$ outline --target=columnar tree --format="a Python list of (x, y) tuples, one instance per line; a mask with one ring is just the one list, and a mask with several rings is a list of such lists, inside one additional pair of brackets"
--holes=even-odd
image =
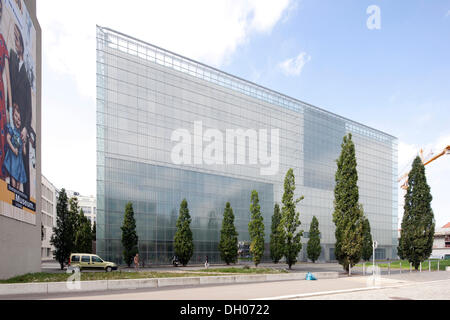
[(92, 232), (92, 240), (95, 241), (96, 241), (96, 222), (95, 220), (93, 225)]
[(227, 202), (225, 207), (220, 237), (219, 248), (221, 259), (225, 261), (228, 266), (230, 263), (234, 263), (237, 261), (238, 251), (238, 234), (235, 228), (234, 223), (234, 216), (232, 208), (229, 202)]
[(363, 212), (362, 207), (359, 203), (359, 190), (357, 184), (358, 179), (355, 149), (351, 133), (343, 138), (341, 155), (337, 161), (337, 169), (335, 177), (336, 183), (334, 191), (335, 196), (334, 205), (333, 221), (336, 226), (335, 236), (336, 238), (335, 250), (336, 258), (347, 272), (350, 266), (353, 266), (359, 262), (361, 258), (363, 242)]
[(282, 238), (283, 246), (283, 253), (290, 270), (292, 265), (297, 262), (297, 257), (302, 248), (301, 238), (303, 234), (303, 230), (298, 230), (301, 223), (299, 219), (299, 213), (296, 209), (297, 204), (304, 199), (304, 197), (294, 200), (295, 180), (293, 169), (289, 169), (286, 175), (284, 183), (284, 192), (282, 200), (283, 205), (282, 210), (282, 217), (279, 229)]
[(270, 238), (270, 257), (274, 263), (278, 263), (283, 256), (283, 240), (280, 229), (279, 231), (282, 216), (281, 215), (279, 204), (276, 203), (274, 207), (274, 213), (272, 217), (271, 233)]
[(363, 238), (362, 259), (365, 261), (369, 261), (371, 258), (373, 254), (373, 241), (371, 233), (370, 223), (367, 217), (364, 217), (363, 228), (364, 237)]
[(253, 190), (251, 196), (251, 203), (250, 207), (251, 219), (248, 226), (250, 238), (251, 238), (250, 250), (256, 267), (260, 263), (264, 253), (264, 238), (265, 236), (263, 219), (260, 208), (259, 201), (258, 192), (255, 190)]
[(434, 215), (431, 206), (432, 196), (430, 192), (430, 188), (426, 181), (425, 168), (419, 156), (413, 162), (411, 173), (410, 171), (408, 178), (408, 188), (405, 197), (404, 213), (401, 226), (401, 234), (399, 242), (399, 256), (403, 259), (408, 260), (417, 270), (421, 262), (427, 259), (431, 255), (435, 228)]
[(92, 253), (92, 236), (91, 223), (89, 219), (85, 216), (83, 210), (80, 210), (78, 217), (77, 229), (75, 233), (75, 251), (81, 253)]
[(177, 230), (174, 237), (174, 248), (175, 254), (178, 258), (180, 262), (183, 266), (186, 266), (190, 260), (192, 256), (194, 251), (193, 234), (190, 228), (191, 218), (189, 212), (187, 200), (183, 199), (180, 206), (179, 215), (178, 219), (176, 223)]
[(123, 224), (121, 228), (122, 232), (122, 237), (123, 255), (125, 263), (130, 267), (134, 257), (138, 252), (138, 236), (136, 230), (136, 221), (134, 217), (134, 212), (133, 207), (131, 202), (128, 202), (125, 208), (125, 212)]
[(309, 235), (309, 240), (307, 244), (307, 255), (310, 260), (314, 263), (317, 261), (320, 256), (322, 248), (321, 249), (320, 241), (320, 237), (319, 224), (318, 220), (314, 215), (310, 226)]
[(65, 189), (61, 189), (58, 196), (57, 205), (57, 222), (56, 227), (53, 228), (53, 234), (50, 241), (55, 248), (54, 252), (54, 256), (55, 260), (59, 262), (62, 271), (65, 264), (68, 260), (73, 250), (74, 246), (74, 221), (68, 207), (68, 198)]

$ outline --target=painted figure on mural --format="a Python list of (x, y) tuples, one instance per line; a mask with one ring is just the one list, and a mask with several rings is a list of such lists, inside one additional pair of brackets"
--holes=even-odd
[(27, 181), (27, 176), (25, 171), (24, 162), (24, 155), (26, 153), (26, 149), (22, 139), (20, 130), (21, 126), (21, 117), (18, 104), (14, 103), (13, 106), (13, 121), (14, 125), (12, 127), (9, 123), (7, 126), (7, 149), (5, 158), (3, 166), (8, 173), (10, 178), (10, 183), (13, 188), (20, 190)]
[[(7, 145), (6, 141), (7, 131), (7, 125), (9, 122), (9, 114), (10, 106), (7, 107), (7, 101), (10, 105), (11, 101), (12, 103), (11, 88), (9, 66), (9, 56), (7, 47), (6, 42), (2, 33), (0, 33), (0, 177), (3, 181), (5, 178), (7, 173), (3, 169), (3, 165), (6, 153)], [(0, 0), (0, 24), (3, 16), (3, 0)]]
[[(21, 118), (20, 134), (22, 142), (25, 146), (25, 151), (22, 155), (26, 176), (29, 177), (29, 160), (28, 156), (29, 152), (29, 146), (28, 141), (30, 132), (32, 112), (31, 89), (24, 61), (24, 46), (22, 34), (16, 23), (14, 29), (15, 51), (11, 49), (10, 52), (10, 73), (12, 97), (13, 104), (17, 104)], [(29, 178), (23, 186), (23, 192), (28, 195), (30, 194)]]

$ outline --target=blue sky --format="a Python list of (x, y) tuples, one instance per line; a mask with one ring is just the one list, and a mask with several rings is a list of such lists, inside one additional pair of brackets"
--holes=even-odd
[[(95, 194), (95, 24), (106, 26), (213, 66), (227, 72), (399, 137), (399, 168), (404, 171), (420, 148), (436, 152), (450, 143), (450, 0), (397, 0), (302, 0), (190, 1), (140, 1), (98, 0), (90, 2), (61, 0), (57, 1), (38, 1), (38, 15), (43, 31), (43, 174), (58, 187), (75, 190), (85, 194)], [(448, 193), (450, 186), (450, 157), (443, 157), (426, 169), (434, 197), (433, 205), (438, 227), (450, 220)], [(369, 30), (366, 23), (370, 15), (366, 11), (370, 5), (378, 5), (381, 15), (381, 29)]]
[[(450, 40), (450, 17), (446, 17), (450, 1), (344, 1), (322, 0), (318, 1), (301, 1), (287, 22), (277, 24), (269, 35), (260, 35), (250, 39), (246, 45), (239, 48), (230, 64), (225, 66), (225, 70), (273, 89), (392, 134), (409, 143), (427, 144), (450, 126), (443, 118), (450, 119)], [(278, 62), (296, 55), (305, 51), (312, 59), (305, 65), (300, 75), (287, 77), (276, 68)], [(369, 30), (366, 26), (366, 8), (373, 3), (381, 8), (381, 30)]]

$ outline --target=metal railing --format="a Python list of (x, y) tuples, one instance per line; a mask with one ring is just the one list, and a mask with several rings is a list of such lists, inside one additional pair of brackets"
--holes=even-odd
[[(402, 265), (402, 261), (404, 260), (379, 260), (375, 261), (375, 267), (379, 267), (381, 271), (382, 269), (387, 270), (388, 275), (391, 275), (392, 271), (400, 271), (397, 273), (401, 274), (405, 270), (403, 266)], [(437, 268), (438, 269), (432, 271), (437, 271), (438, 273), (440, 270), (440, 263), (441, 259), (427, 259), (428, 263), (428, 272), (432, 272), (431, 263), (432, 265), (432, 261), (437, 261)], [(365, 276), (367, 272), (366, 273), (367, 268), (365, 267), (373, 267), (373, 263), (371, 262), (363, 262), (363, 276)], [(405, 265), (410, 267), (405, 269), (409, 270), (409, 274), (413, 272), (413, 267), (411, 263)], [(419, 265), (419, 272), (423, 272), (424, 271), (422, 267), (423, 263), (421, 262)], [(393, 268), (390, 266), (394, 263), (398, 263), (397, 262), (399, 263), (399, 267)], [(383, 266), (387, 265), (387, 267), (382, 267), (379, 265), (383, 265)], [(351, 274), (351, 270), (350, 268), (349, 274)]]

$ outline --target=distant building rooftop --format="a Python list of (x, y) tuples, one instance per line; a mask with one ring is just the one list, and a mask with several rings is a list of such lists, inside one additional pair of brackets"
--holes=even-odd
[(446, 236), (450, 235), (450, 222), (444, 225), (444, 226), (440, 228), (436, 228), (435, 232), (435, 236)]

